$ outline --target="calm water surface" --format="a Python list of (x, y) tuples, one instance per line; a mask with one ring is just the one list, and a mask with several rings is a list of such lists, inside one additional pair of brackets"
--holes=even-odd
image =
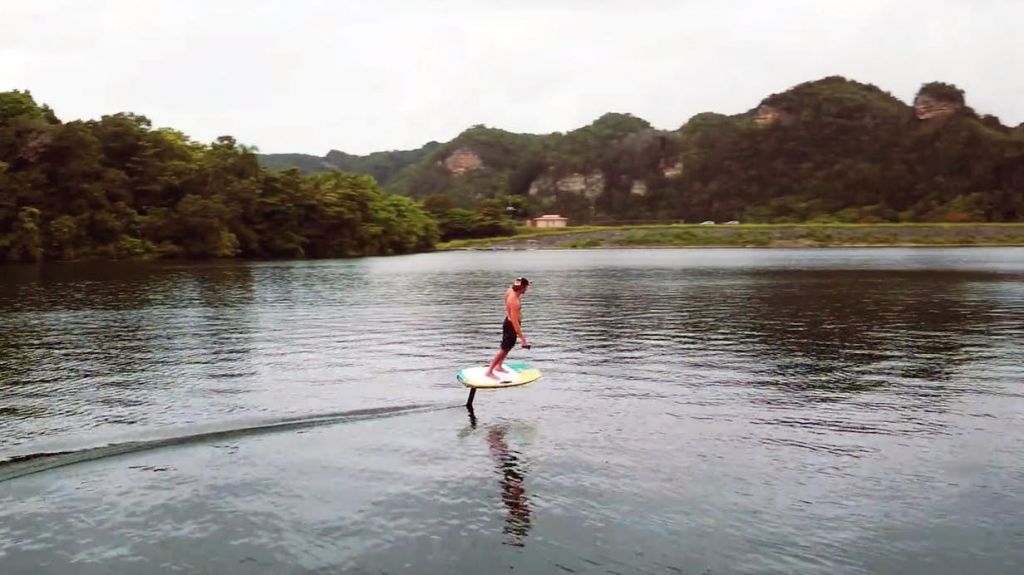
[[(115, 573), (751, 573), (1022, 573), (1024, 563), (1024, 249), (655, 250), (467, 252), (328, 262), (82, 265), (0, 268), (0, 553), (0, 574)], [(467, 393), (453, 378), (458, 367), (486, 363), (500, 341), (501, 292), (516, 274), (535, 282), (524, 299), (524, 328), (535, 347), (511, 353), (542, 368), (545, 377), (535, 385), (477, 394), (474, 414), (461, 407)]]

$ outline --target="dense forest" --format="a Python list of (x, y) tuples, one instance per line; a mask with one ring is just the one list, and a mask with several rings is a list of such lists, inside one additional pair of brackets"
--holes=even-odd
[(105, 259), (147, 257), (338, 257), (404, 253), (432, 249), (438, 238), (437, 224), (421, 205), (408, 197), (385, 193), (370, 176), (335, 171), (305, 175), (294, 169), (278, 171), (261, 167), (254, 152), (226, 136), (209, 145), (196, 143), (174, 129), (154, 129), (146, 117), (124, 113), (104, 116), (98, 121), (61, 122), (49, 107), (37, 104), (28, 92), (0, 92), (0, 261), (32, 261), (62, 259)]
[[(606, 114), (592, 124), (564, 134), (524, 135), (476, 125), (450, 142), (406, 153), (407, 165), (391, 162), (382, 184), (388, 191), (423, 200), (447, 238), (473, 234), (463, 223), (472, 214), (505, 212), (516, 217), (558, 212), (576, 223), (612, 223), (644, 221), (845, 222), (924, 222), (1021, 221), (1024, 212), (1024, 125), (1010, 129), (991, 115), (980, 115), (967, 105), (963, 91), (938, 81), (924, 85), (911, 105), (873, 86), (838, 77), (829, 77), (771, 95), (746, 113), (731, 116), (709, 113), (696, 115), (676, 130), (655, 130), (645, 121), (627, 114)], [(326, 169), (322, 162), (306, 164), (305, 169)], [(396, 160), (402, 152), (389, 152), (388, 159)]]
[(390, 179), (408, 165), (418, 162), (442, 145), (433, 141), (416, 150), (375, 152), (365, 156), (358, 156), (332, 149), (324, 158), (305, 154), (262, 154), (258, 156), (261, 164), (269, 168), (279, 169), (296, 168), (305, 173), (336, 170), (344, 172), (370, 175), (382, 186), (387, 184)]
[(576, 224), (650, 221), (837, 222), (1012, 222), (1024, 219), (1024, 124), (1011, 129), (994, 116), (975, 113), (958, 87), (936, 82), (925, 84), (910, 105), (874, 86), (831, 76), (768, 97), (745, 114), (697, 114), (676, 130), (660, 130), (629, 114), (608, 113), (589, 125), (569, 132), (533, 136), (475, 125), (448, 143), (431, 142), (419, 149), (355, 156), (334, 150), (322, 158), (299, 154), (260, 155), (226, 135), (209, 144), (197, 143), (175, 129), (154, 128), (147, 118), (127, 112), (104, 116), (98, 120), (62, 122), (52, 110), (23, 91), (0, 92), (0, 261), (153, 257), (343, 257), (431, 250), (438, 240), (509, 234), (520, 220), (544, 213), (560, 213)]

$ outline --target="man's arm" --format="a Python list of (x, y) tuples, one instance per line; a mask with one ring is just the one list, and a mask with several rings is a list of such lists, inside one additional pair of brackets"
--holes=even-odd
[(522, 333), (520, 320), (521, 304), (518, 300), (509, 303), (509, 318), (518, 337), (523, 345), (528, 345), (528, 342), (524, 334)]

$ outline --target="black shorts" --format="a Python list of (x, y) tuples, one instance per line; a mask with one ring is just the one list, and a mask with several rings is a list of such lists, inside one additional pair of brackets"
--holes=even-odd
[(517, 337), (514, 327), (510, 319), (506, 317), (503, 323), (502, 330), (502, 334), (501, 349), (507, 352), (511, 350), (515, 345)]

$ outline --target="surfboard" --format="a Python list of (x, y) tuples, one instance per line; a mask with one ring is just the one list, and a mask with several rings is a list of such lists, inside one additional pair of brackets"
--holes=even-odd
[(456, 379), (467, 388), (499, 388), (519, 386), (534, 382), (542, 376), (540, 370), (525, 363), (518, 363), (514, 362), (501, 364), (505, 372), (495, 371), (495, 376), (500, 379), (491, 378), (486, 376), (487, 366), (478, 366), (465, 368), (457, 372)]

